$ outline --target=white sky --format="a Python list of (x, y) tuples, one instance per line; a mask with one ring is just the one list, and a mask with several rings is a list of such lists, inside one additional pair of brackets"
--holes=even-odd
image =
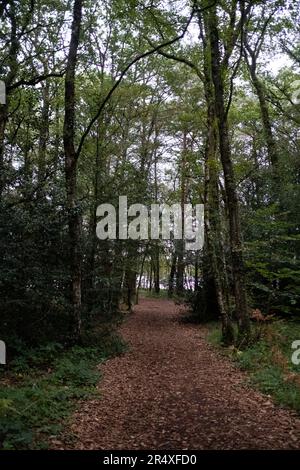
[(280, 70), (281, 69), (285, 67), (292, 67), (293, 63), (289, 58), (287, 55), (280, 53), (270, 58), (270, 60), (266, 63), (266, 67), (267, 71), (272, 72), (272, 74), (276, 75)]

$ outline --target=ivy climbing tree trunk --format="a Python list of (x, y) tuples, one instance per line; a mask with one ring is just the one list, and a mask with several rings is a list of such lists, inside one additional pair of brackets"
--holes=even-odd
[(222, 320), (222, 336), (224, 344), (232, 344), (234, 340), (234, 332), (231, 320), (231, 315), (229, 297), (229, 290), (223, 245), (222, 240), (222, 236), (218, 181), (219, 177), (218, 171), (217, 152), (217, 132), (214, 111), (214, 107), (208, 90), (208, 105), (207, 116), (208, 134), (205, 152), (205, 171), (207, 175), (205, 182), (207, 185), (206, 211), (206, 218), (207, 246), (210, 263), (210, 269), (212, 274), (215, 293), (218, 307)]
[(213, 6), (207, 13), (209, 37), (211, 55), (210, 59), (211, 73), (214, 89), (214, 97), (219, 139), (220, 156), (223, 169), (225, 185), (226, 199), (228, 210), (230, 237), (231, 259), (234, 287), (235, 305), (239, 328), (239, 334), (241, 341), (246, 342), (250, 334), (250, 322), (247, 305), (246, 286), (244, 270), (243, 251), (240, 222), (239, 205), (231, 153), (231, 147), (229, 139), (228, 114), (225, 105), (224, 69), (221, 64), (221, 60), (219, 39), (218, 20), (216, 6)]
[(204, 161), (205, 167), (204, 190), (205, 220), (205, 235), (203, 269), (204, 295), (204, 302), (205, 316), (215, 318), (221, 316), (222, 322), (222, 336), (224, 344), (231, 344), (234, 340), (234, 332), (232, 324), (230, 307), (228, 279), (225, 258), (221, 218), (219, 186), (219, 175), (220, 171), (218, 157), (218, 132), (215, 101), (214, 84), (212, 79), (211, 58), (211, 54), (208, 23), (198, 11), (198, 22), (203, 52), (203, 74), (202, 78), (206, 103), (206, 122), (207, 132), (205, 146), (205, 156)]

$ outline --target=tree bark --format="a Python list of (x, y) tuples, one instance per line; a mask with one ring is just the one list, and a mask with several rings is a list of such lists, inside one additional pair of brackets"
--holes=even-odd
[(73, 17), (71, 35), (67, 63), (65, 81), (65, 110), (63, 132), (63, 136), (65, 160), (65, 178), (67, 203), (70, 252), (71, 290), (71, 299), (74, 318), (74, 340), (79, 341), (81, 334), (81, 266), (82, 262), (81, 257), (81, 219), (77, 202), (77, 157), (75, 147), (75, 76), (82, 16), (82, 0), (74, 0)]
[(242, 341), (247, 341), (250, 334), (250, 322), (247, 305), (246, 287), (243, 257), (243, 249), (241, 235), (239, 205), (231, 153), (231, 147), (229, 139), (228, 120), (225, 106), (224, 91), (224, 71), (221, 66), (218, 23), (216, 8), (215, 6), (208, 11), (208, 24), (211, 55), (210, 59), (212, 79), (214, 86), (215, 109), (218, 127), (220, 156), (223, 169), (225, 184), (226, 200), (228, 208), (230, 236), (231, 260), (234, 283), (234, 291), (236, 312), (238, 319), (239, 331), (239, 335)]
[(185, 247), (184, 236), (184, 214), (185, 216), (184, 207), (186, 200), (186, 195), (187, 191), (186, 184), (186, 178), (187, 156), (187, 132), (185, 129), (183, 132), (183, 145), (181, 159), (180, 177), (181, 193), (181, 214), (182, 222), (181, 220), (182, 230), (182, 239), (177, 241), (176, 240), (177, 252), (177, 264), (176, 287), (176, 294), (181, 295), (184, 291), (184, 273), (185, 269), (184, 256)]
[(168, 292), (168, 296), (171, 297), (173, 296), (174, 288), (174, 280), (176, 272), (176, 267), (177, 259), (176, 250), (172, 255), (171, 267), (170, 272), (169, 279)]
[(196, 255), (194, 267), (194, 291), (197, 291), (199, 287), (199, 278), (198, 280), (199, 275), (199, 271), (198, 256), (196, 252)]
[(256, 58), (253, 52), (249, 51), (246, 45), (248, 52), (252, 62), (249, 61), (249, 57), (246, 56), (246, 60), (251, 79), (259, 101), (260, 111), (263, 126), (264, 134), (266, 141), (268, 153), (269, 161), (274, 168), (278, 162), (278, 157), (275, 139), (274, 139), (268, 105), (266, 99), (266, 95), (264, 86), (262, 82), (259, 78), (257, 74), (256, 65)]
[(139, 302), (139, 291), (141, 287), (141, 282), (144, 271), (144, 266), (147, 255), (148, 250), (148, 246), (147, 245), (143, 254), (142, 259), (140, 270), (138, 283), (136, 289), (136, 296), (135, 300), (136, 306)]
[[(47, 145), (49, 134), (49, 112), (50, 108), (49, 89), (49, 82), (50, 81), (46, 80), (43, 86), (42, 92), (43, 96), (43, 102), (41, 114), (41, 120), (39, 140), (38, 163), (38, 173), (39, 195), (43, 194), (43, 185), (45, 178), (46, 170)], [(47, 69), (45, 65), (45, 72)]]
[(5, 176), (4, 155), (4, 150), (5, 132), (8, 116), (8, 108), (7, 104), (0, 104), (0, 200), (5, 186)]
[(6, 104), (0, 104), (0, 199), (6, 184), (5, 177), (4, 145), (6, 128), (8, 121), (8, 107), (10, 90), (9, 89), (17, 74), (18, 68), (17, 57), (20, 46), (20, 41), (18, 37), (17, 30), (17, 17), (16, 13), (15, 2), (12, 1), (8, 2), (10, 5), (10, 13), (9, 15), (11, 27), (10, 32), (10, 45), (8, 55), (8, 73), (5, 80), (6, 90)]
[(153, 248), (153, 250), (151, 256), (152, 262), (154, 291), (158, 295), (160, 291), (160, 261), (159, 244), (156, 242)]

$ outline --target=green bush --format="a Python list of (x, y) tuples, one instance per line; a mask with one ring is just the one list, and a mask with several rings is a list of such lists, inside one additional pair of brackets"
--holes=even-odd
[(87, 361), (83, 359), (78, 362), (73, 362), (75, 361), (65, 357), (59, 364), (54, 374), (54, 380), (56, 380), (60, 383), (65, 385), (86, 386), (92, 386), (96, 385), (100, 377), (100, 373), (96, 371), (89, 369), (88, 366), (89, 365)]
[(75, 346), (68, 350), (63, 351), (61, 343), (50, 343), (36, 349), (25, 350), (22, 355), (12, 361), (6, 374), (2, 373), (2, 380), (4, 384), (0, 389), (0, 448), (5, 449), (24, 449), (47, 448), (47, 441), (50, 435), (57, 435), (62, 431), (64, 423), (72, 411), (76, 400), (90, 397), (98, 394), (96, 386), (101, 375), (96, 366), (112, 355), (119, 354), (124, 351), (125, 345), (118, 335), (114, 334), (108, 337), (104, 336), (98, 337), (99, 347), (91, 347)]
[[(271, 395), (276, 402), (282, 405), (290, 407), (300, 412), (300, 366), (291, 363), (291, 358), (292, 352), (291, 345), (294, 340), (300, 339), (300, 326), (299, 322), (287, 321), (277, 321), (263, 328), (259, 327), (260, 333), (260, 339), (252, 343), (250, 347), (242, 351), (235, 348), (226, 349), (222, 350), (233, 359), (240, 369), (248, 371), (251, 384), (263, 392)], [(217, 347), (221, 347), (221, 335), (220, 326), (215, 324), (209, 324), (209, 331), (208, 340)]]

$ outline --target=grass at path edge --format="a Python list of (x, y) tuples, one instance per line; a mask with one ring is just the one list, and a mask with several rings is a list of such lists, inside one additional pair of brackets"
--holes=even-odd
[(0, 381), (0, 450), (47, 449), (52, 440), (58, 439), (76, 406), (78, 400), (87, 399), (98, 395), (97, 386), (101, 375), (96, 366), (111, 357), (122, 353), (127, 348), (123, 341), (117, 334), (113, 333), (104, 337), (99, 337), (99, 345), (85, 346), (75, 346), (65, 350), (60, 343), (50, 343), (38, 348), (25, 350), (24, 354), (11, 361), (8, 370), (1, 370)]
[(272, 397), (275, 402), (280, 405), (291, 408), (300, 414), (300, 364), (296, 365), (292, 363), (292, 354), (296, 351), (292, 349), (292, 342), (300, 339), (300, 323), (298, 322), (279, 320), (259, 327), (255, 326), (254, 328), (259, 328), (259, 335), (260, 339), (253, 343), (248, 349), (241, 351), (233, 347), (229, 348), (222, 347), (221, 342), (221, 334), (220, 325), (216, 323), (210, 323), (208, 326), (208, 341), (232, 359), (237, 366), (242, 370), (248, 372), (250, 384), (262, 392)]

